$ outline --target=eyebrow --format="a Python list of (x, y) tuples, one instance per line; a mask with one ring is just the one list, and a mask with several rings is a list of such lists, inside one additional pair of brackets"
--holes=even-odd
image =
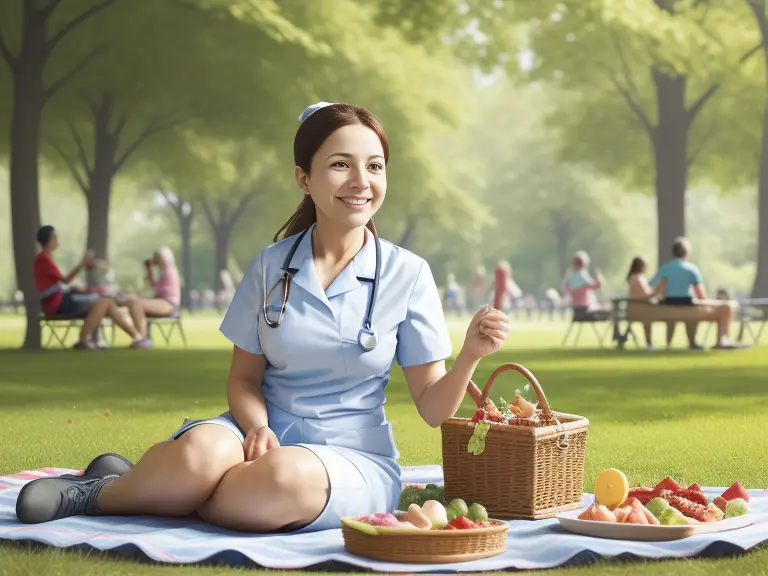
[[(352, 158), (353, 156), (352, 154), (339, 152), (340, 153), (333, 153), (329, 155), (326, 159), (328, 159), (334, 156), (339, 156), (347, 158)], [(384, 159), (383, 155), (378, 154), (375, 154), (368, 157), (369, 160), (376, 158), (381, 158), (383, 161)]]

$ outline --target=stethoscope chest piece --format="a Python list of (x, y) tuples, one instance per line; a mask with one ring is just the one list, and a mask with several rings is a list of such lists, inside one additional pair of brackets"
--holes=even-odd
[(361, 348), (364, 352), (371, 351), (376, 348), (378, 343), (378, 339), (377, 334), (373, 331), (369, 329), (365, 328), (361, 328), (358, 335), (358, 342)]

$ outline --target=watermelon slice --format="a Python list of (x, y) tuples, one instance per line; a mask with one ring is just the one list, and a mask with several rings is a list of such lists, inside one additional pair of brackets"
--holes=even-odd
[(702, 490), (701, 486), (697, 483), (692, 483), (688, 488), (688, 490), (690, 490), (698, 492), (702, 492)]
[(668, 476), (665, 478), (654, 487), (656, 491), (666, 490), (670, 490), (675, 492), (682, 487), (671, 477)]
[(721, 496), (724, 500), (729, 501), (736, 498), (741, 498), (748, 502), (749, 502), (749, 495), (745, 488), (741, 485), (739, 481), (735, 481), (727, 490), (725, 490)]

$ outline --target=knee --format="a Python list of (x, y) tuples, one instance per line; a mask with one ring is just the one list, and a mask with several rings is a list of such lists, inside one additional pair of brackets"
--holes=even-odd
[(229, 429), (216, 425), (201, 425), (191, 429), (184, 434), (176, 441), (181, 445), (181, 454), (183, 465), (187, 473), (199, 478), (207, 478), (216, 483), (233, 467), (244, 460), (244, 456), (242, 446), (238, 439)]

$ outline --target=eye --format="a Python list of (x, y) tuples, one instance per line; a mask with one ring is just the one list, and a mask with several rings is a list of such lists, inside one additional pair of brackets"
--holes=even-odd
[(347, 168), (349, 167), (347, 163), (343, 161), (337, 161), (332, 164), (331, 163), (331, 167), (342, 168)]
[(384, 166), (380, 163), (376, 162), (369, 165), (369, 169), (376, 171), (380, 171), (384, 169)]

